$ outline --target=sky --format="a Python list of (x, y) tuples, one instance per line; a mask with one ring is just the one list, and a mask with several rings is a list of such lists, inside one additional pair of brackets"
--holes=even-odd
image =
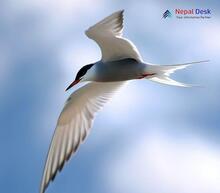
[[(57, 176), (54, 182), (47, 188), (47, 193), (79, 193), (83, 192), (100, 193), (177, 193), (220, 193), (220, 122), (219, 118), (220, 110), (220, 69), (219, 65), (220, 35), (220, 22), (219, 1), (194, 1), (186, 2), (166, 0), (129, 1), (85, 0), (56, 0), (52, 1), (38, 0), (0, 0), (0, 119), (1, 123), (0, 148), (1, 152), (0, 165), (0, 186), (2, 192), (15, 193), (23, 193), (38, 192), (48, 149), (57, 119), (65, 101), (73, 90), (64, 93), (65, 88), (73, 79), (79, 69), (84, 65), (100, 60), (101, 56), (98, 46), (85, 36), (84, 32), (87, 28), (106, 16), (117, 10), (124, 9), (124, 36), (134, 42), (146, 62), (157, 64), (171, 64), (205, 60), (211, 60), (207, 63), (198, 64), (175, 74), (173, 78), (188, 83), (201, 84), (201, 88), (181, 88), (162, 85), (145, 80), (132, 81), (120, 90), (117, 94), (96, 117), (92, 130), (88, 138), (80, 147), (77, 153)], [(176, 8), (183, 9), (211, 9), (211, 19), (177, 19), (174, 12)], [(163, 20), (162, 15), (167, 9), (171, 11), (172, 17)]]

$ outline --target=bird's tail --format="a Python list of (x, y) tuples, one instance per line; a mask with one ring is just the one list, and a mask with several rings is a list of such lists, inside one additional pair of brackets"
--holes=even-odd
[(152, 81), (158, 82), (158, 83), (170, 85), (184, 87), (188, 87), (197, 86), (199, 85), (194, 85), (182, 83), (174, 80), (170, 78), (170, 74), (174, 73), (177, 70), (183, 69), (193, 64), (199, 63), (208, 62), (208, 60), (204, 61), (200, 61), (188, 63), (179, 64), (169, 65), (148, 65), (148, 71), (149, 71), (155, 75), (148, 77), (146, 77), (146, 78)]

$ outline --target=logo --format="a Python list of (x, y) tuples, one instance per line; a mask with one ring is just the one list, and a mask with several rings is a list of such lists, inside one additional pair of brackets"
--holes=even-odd
[(164, 19), (168, 17), (170, 18), (172, 15), (170, 11), (168, 10), (167, 10), (163, 13), (163, 17)]
[(172, 18), (183, 19), (210, 19), (212, 15), (212, 13), (211, 9), (204, 8), (202, 9), (195, 8), (189, 9), (183, 9), (178, 8), (171, 10), (172, 11), (167, 10), (164, 12), (162, 18), (164, 19), (174, 17)]

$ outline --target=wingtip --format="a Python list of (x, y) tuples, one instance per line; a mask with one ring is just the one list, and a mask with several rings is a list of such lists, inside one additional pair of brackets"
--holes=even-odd
[(123, 15), (125, 10), (124, 9), (120, 9), (122, 10), (119, 10), (113, 13), (113, 14), (115, 13), (118, 14), (116, 13), (121, 14)]
[(40, 187), (40, 193), (44, 193), (45, 192), (45, 188), (44, 187)]
[(45, 193), (46, 190), (49, 184), (49, 182), (45, 184), (41, 184), (40, 191), (40, 193)]
[(45, 193), (46, 190), (50, 182), (51, 181), (45, 182), (44, 177), (43, 180), (41, 182), (40, 189), (40, 193)]

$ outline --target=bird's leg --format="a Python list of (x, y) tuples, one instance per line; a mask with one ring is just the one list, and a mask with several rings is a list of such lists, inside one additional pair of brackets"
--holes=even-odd
[(138, 79), (142, 79), (148, 76), (152, 76), (156, 74), (157, 73), (146, 73), (142, 74), (142, 75), (138, 77)]

